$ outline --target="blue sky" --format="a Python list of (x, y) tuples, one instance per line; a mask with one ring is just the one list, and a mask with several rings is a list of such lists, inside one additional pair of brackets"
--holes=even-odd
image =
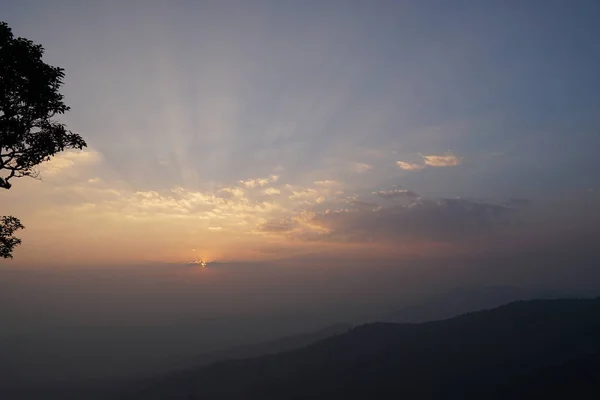
[[(574, 205), (594, 215), (599, 190), (600, 90), (599, 2), (595, 1), (257, 1), (2, 1), (3, 17), (15, 32), (46, 47), (46, 61), (66, 69), (64, 92), (72, 110), (63, 118), (72, 130), (81, 134), (89, 144), (84, 157), (71, 154), (50, 163), (42, 183), (19, 183), (6, 198), (6, 209), (29, 220), (26, 246), (51, 246), (50, 236), (89, 233), (91, 224), (106, 235), (124, 240), (137, 232), (149, 242), (114, 252), (126, 258), (178, 260), (192, 257), (197, 248), (209, 257), (259, 257), (252, 251), (236, 256), (223, 249), (233, 243), (250, 250), (265, 244), (296, 247), (341, 237), (339, 231), (353, 230), (372, 241), (421, 239), (435, 242), (464, 233), (471, 220), (479, 237), (491, 222), (472, 211), (479, 205), (504, 207), (510, 199), (528, 199), (528, 212), (548, 224), (567, 216)], [(51, 223), (53, 211), (66, 216), (63, 227)], [(165, 229), (174, 241), (156, 250)], [(326, 211), (348, 212), (340, 221), (327, 218)], [(110, 219), (134, 219), (125, 229)], [(416, 196), (378, 194), (411, 190)], [(163, 224), (152, 235), (145, 224)], [(441, 202), (460, 196), (464, 204)], [(371, 221), (392, 221), (395, 229)], [(376, 218), (369, 212), (391, 213)], [(96, 238), (81, 242), (91, 246)]]

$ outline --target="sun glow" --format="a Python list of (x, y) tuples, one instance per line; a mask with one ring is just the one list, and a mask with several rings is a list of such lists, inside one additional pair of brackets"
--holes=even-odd
[[(197, 259), (195, 260), (190, 262), (189, 264), (192, 264), (197, 265), (203, 268), (206, 268), (207, 264), (208, 263), (201, 259)], [(196, 253), (196, 249), (192, 249), (192, 252)]]

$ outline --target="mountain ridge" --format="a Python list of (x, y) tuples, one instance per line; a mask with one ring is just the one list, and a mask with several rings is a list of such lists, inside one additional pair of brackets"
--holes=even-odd
[(383, 398), (407, 395), (416, 398), (474, 398), (484, 395), (490, 399), (500, 393), (500, 389), (518, 378), (546, 368), (600, 352), (600, 297), (592, 299), (570, 299), (517, 301), (490, 310), (468, 313), (449, 319), (418, 324), (374, 323), (358, 326), (345, 333), (328, 338), (304, 348), (262, 357), (220, 362), (201, 369), (188, 371), (168, 381), (158, 382), (128, 399), (173, 398), (231, 399), (362, 398), (372, 396)]

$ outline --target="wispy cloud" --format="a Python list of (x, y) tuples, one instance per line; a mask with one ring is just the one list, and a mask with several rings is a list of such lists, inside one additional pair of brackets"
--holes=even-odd
[(288, 197), (291, 199), (298, 199), (315, 198), (319, 196), (319, 194), (315, 189), (309, 188), (308, 189), (294, 190), (293, 190), (291, 195)]
[(378, 191), (371, 193), (377, 196), (387, 199), (402, 198), (414, 199), (420, 197), (414, 192), (409, 190), (401, 189), (393, 189), (395, 190), (383, 191)]
[(257, 178), (244, 180), (240, 180), (237, 182), (248, 189), (251, 189), (263, 187), (267, 186), (267, 185), (275, 183), (279, 181), (280, 177), (281, 176), (273, 174), (268, 177), (262, 178)]
[(414, 171), (421, 170), (427, 167), (447, 167), (456, 166), (462, 163), (462, 159), (450, 153), (447, 153), (442, 155), (420, 155), (423, 159), (424, 165), (416, 163), (403, 161), (397, 161), (396, 163), (399, 168), (405, 170), (410, 171)]
[(413, 171), (420, 170), (424, 168), (425, 168), (425, 166), (410, 162), (401, 161), (397, 161), (396, 163), (399, 168), (404, 170)]
[(320, 181), (315, 181), (314, 184), (318, 186), (324, 186), (326, 187), (337, 186), (341, 185), (341, 183), (337, 181), (333, 180), (318, 180)]
[(262, 186), (265, 186), (269, 184), (269, 179), (263, 178), (257, 178), (259, 179), (241, 180), (240, 179), (239, 183), (248, 188), (254, 188)]
[(227, 194), (228, 196), (226, 197), (235, 197), (240, 198), (244, 197), (245, 193), (243, 189), (235, 187), (225, 187), (220, 190), (221, 192)]
[(318, 239), (348, 242), (367, 241), (392, 241), (396, 239), (421, 240), (448, 242), (458, 242), (482, 235), (486, 237), (503, 228), (512, 226), (516, 210), (505, 206), (461, 199), (441, 199), (439, 200), (419, 200), (407, 205), (396, 203), (390, 206), (368, 207), (367, 206), (333, 210), (313, 214), (308, 223), (315, 225), (324, 230), (327, 234), (320, 234)]
[(373, 166), (369, 164), (365, 163), (355, 163), (354, 168), (354, 170), (358, 173), (363, 173), (372, 169), (373, 169)]
[(71, 169), (85, 167), (97, 164), (102, 160), (101, 153), (89, 148), (82, 151), (67, 151), (56, 155), (48, 162), (41, 165), (41, 174), (55, 175)]
[(451, 153), (447, 153), (443, 155), (422, 155), (424, 161), (426, 165), (433, 167), (447, 167), (456, 166), (462, 163), (462, 158), (459, 158)]
[(294, 221), (289, 218), (281, 218), (279, 219), (273, 219), (259, 225), (257, 229), (261, 232), (274, 233), (288, 232), (294, 228)]

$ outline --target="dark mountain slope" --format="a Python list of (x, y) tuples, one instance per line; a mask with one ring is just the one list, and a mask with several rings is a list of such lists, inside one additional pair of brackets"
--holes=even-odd
[[(49, 380), (33, 379), (12, 372), (9, 367), (0, 376), (0, 399), (21, 399), (42, 400), (59, 399), (63, 400), (72, 399), (84, 399), (89, 400), (110, 398), (125, 390), (139, 389), (146, 386), (155, 379), (148, 379), (147, 373), (142, 377), (129, 377), (106, 379)], [(348, 324), (337, 324), (317, 331), (283, 337), (278, 339), (254, 344), (244, 345), (200, 355), (195, 357), (188, 357), (179, 365), (169, 360), (165, 361), (164, 371), (172, 371), (178, 368), (182, 370), (204, 366), (223, 360), (257, 357), (305, 347), (318, 341), (350, 330), (352, 326)], [(170, 372), (164, 375), (165, 378), (177, 373)], [(55, 349), (56, 353), (60, 354), (60, 349)], [(49, 375), (53, 371), (49, 367)]]
[(383, 316), (380, 321), (400, 323), (419, 323), (446, 319), (470, 312), (487, 310), (516, 301), (538, 299), (547, 299), (589, 297), (588, 295), (580, 292), (536, 289), (507, 286), (484, 286), (482, 287), (463, 287), (444, 293), (405, 307)]
[(256, 357), (302, 348), (321, 340), (349, 331), (353, 326), (349, 324), (336, 324), (317, 331), (288, 336), (275, 340), (254, 344), (239, 346), (224, 350), (201, 355), (195, 361), (197, 366), (208, 365), (218, 361)]
[(442, 321), (419, 324), (368, 324), (299, 350), (253, 359), (226, 362), (183, 373), (152, 385), (148, 389), (129, 398), (136, 399), (304, 399), (421, 398), (494, 398), (510, 389), (512, 384), (553, 366), (558, 366), (600, 351), (600, 298), (591, 300), (541, 300), (512, 303), (492, 310), (473, 313)]
[(570, 360), (560, 365), (544, 368), (514, 380), (498, 391), (504, 398), (541, 399), (583, 399), (600, 398), (600, 353), (595, 353)]

